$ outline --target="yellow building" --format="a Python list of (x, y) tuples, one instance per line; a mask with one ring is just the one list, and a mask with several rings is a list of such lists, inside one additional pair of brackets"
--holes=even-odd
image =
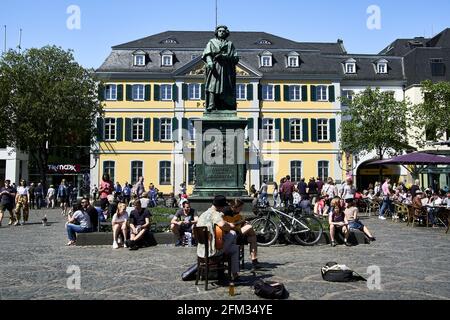
[[(191, 121), (204, 115), (204, 70), (201, 55), (208, 40), (214, 36), (212, 32), (193, 32), (169, 31), (113, 47), (110, 55), (96, 73), (103, 80), (105, 87), (100, 91), (106, 107), (104, 116), (98, 119), (98, 161), (91, 173), (92, 184), (98, 183), (103, 173), (108, 171), (114, 181), (134, 183), (141, 174), (145, 179), (145, 187), (152, 183), (165, 193), (177, 192), (182, 181), (188, 183), (188, 191), (192, 192), (195, 179), (191, 156), (195, 147), (195, 129)], [(340, 181), (345, 175), (338, 160), (339, 148), (340, 105), (341, 85), (347, 75), (341, 60), (346, 53), (341, 41), (334, 43), (300, 43), (261, 32), (232, 32), (230, 39), (236, 46), (240, 60), (237, 70), (237, 84), (238, 116), (248, 119), (246, 157), (248, 161), (247, 188), (254, 184), (258, 188), (263, 179), (279, 182), (282, 177), (291, 174), (293, 181), (318, 176), (325, 179), (330, 176)]]

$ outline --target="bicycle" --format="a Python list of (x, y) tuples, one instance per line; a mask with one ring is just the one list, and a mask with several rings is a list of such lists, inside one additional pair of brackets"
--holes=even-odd
[[(312, 246), (319, 242), (323, 232), (323, 227), (320, 221), (314, 216), (310, 214), (305, 214), (300, 211), (302, 210), (295, 210), (291, 212), (285, 213), (272, 207), (267, 208), (269, 209), (261, 210), (259, 215), (264, 215), (264, 217), (257, 218), (251, 222), (254, 230), (257, 236), (257, 242), (259, 246), (269, 246), (274, 244), (277, 240), (281, 232), (289, 236), (293, 236), (296, 242), (306, 246)], [(291, 241), (288, 236), (286, 238), (290, 243)]]

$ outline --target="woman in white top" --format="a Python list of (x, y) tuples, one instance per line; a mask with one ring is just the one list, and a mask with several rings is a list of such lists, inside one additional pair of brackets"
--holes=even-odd
[(354, 199), (355, 193), (356, 193), (356, 189), (353, 185), (353, 179), (350, 177), (349, 176), (346, 180), (346, 182), (342, 190), (340, 198), (345, 200), (348, 199)]
[(112, 219), (113, 239), (113, 249), (118, 249), (119, 247), (118, 243), (120, 231), (122, 231), (124, 239), (123, 238), (124, 247), (126, 248), (127, 235), (128, 231), (128, 224), (127, 226), (129, 216), (126, 210), (126, 204), (122, 203), (121, 202), (118, 206), (117, 212), (114, 215)]
[(56, 190), (55, 190), (53, 185), (50, 185), (50, 188), (49, 188), (46, 196), (47, 200), (47, 208), (50, 208), (50, 204), (53, 210), (55, 207), (55, 196)]
[(26, 224), (28, 222), (29, 214), (29, 206), (28, 202), (29, 196), (29, 190), (26, 184), (25, 180), (21, 180), (20, 183), (19, 187), (17, 189), (16, 200), (15, 198), (16, 204), (16, 221), (13, 225), (19, 225), (20, 223), (21, 211), (23, 211), (23, 224)]

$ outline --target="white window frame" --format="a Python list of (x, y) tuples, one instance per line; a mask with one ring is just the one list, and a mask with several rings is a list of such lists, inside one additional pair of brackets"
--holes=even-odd
[[(329, 142), (330, 140), (330, 123), (329, 119), (318, 119), (317, 122), (317, 141), (320, 142)], [(321, 130), (322, 130), (322, 138), (320, 138)], [(325, 137), (323, 137), (324, 134), (328, 135)], [(325, 127), (325, 129), (323, 129), (321, 128)], [(325, 122), (326, 123), (321, 123), (321, 122)]]
[(274, 167), (275, 169), (275, 164), (274, 160), (268, 160), (260, 163), (260, 173), (261, 183), (265, 180), (263, 179), (267, 179), (267, 183), (271, 183), (274, 182), (275, 178), (275, 172)]
[(272, 67), (273, 63), (272, 59), (273, 57), (269, 55), (265, 55), (261, 56), (261, 67)]
[[(326, 160), (320, 160), (317, 162), (318, 170), (318, 177), (321, 177), (324, 182), (328, 177), (330, 174), (330, 161)], [(326, 177), (323, 173), (324, 167), (321, 168), (320, 165), (321, 163), (325, 163), (327, 164), (326, 168), (328, 173)]]
[[(172, 131), (172, 119), (170, 118), (161, 118), (160, 121), (160, 141), (171, 141), (173, 140)], [(167, 136), (163, 137), (163, 132), (165, 132)], [(163, 127), (165, 127), (165, 130), (163, 131)]]
[[(116, 101), (117, 99), (117, 84), (106, 84), (104, 91), (105, 99), (107, 101)], [(109, 89), (111, 90), (108, 90)]]
[(189, 138), (191, 142), (197, 141), (196, 140), (196, 132), (194, 122), (196, 120), (198, 120), (198, 118), (189, 118), (188, 121), (188, 128)]
[[(131, 160), (130, 163), (130, 169), (131, 173), (130, 178), (130, 183), (134, 185), (137, 181), (138, 182), (140, 176), (144, 176), (144, 161), (140, 160)], [(137, 174), (136, 176), (136, 180), (134, 182), (133, 177), (133, 171), (137, 169), (132, 168), (134, 163), (140, 163), (141, 165), (141, 174)], [(137, 173), (139, 173), (138, 171)]]
[[(352, 90), (344, 89), (343, 91), (342, 89), (341, 96), (348, 99), (351, 101), (353, 101), (353, 98), (355, 94), (356, 93)], [(349, 99), (349, 97), (348, 93), (351, 93), (351, 98)], [(348, 105), (343, 103), (342, 106), (348, 106)]]
[[(301, 119), (295, 118), (297, 119), (289, 119), (290, 129), (290, 141), (295, 142), (302, 142), (303, 140), (303, 123), (302, 119)], [(298, 137), (297, 135), (296, 126), (297, 128), (298, 126), (299, 133)]]
[[(160, 161), (159, 160), (158, 173), (158, 181), (160, 185), (171, 185), (172, 181), (172, 161), (164, 160)], [(162, 163), (169, 163), (169, 168), (168, 166), (169, 174), (169, 182), (166, 182), (162, 183), (161, 168), (162, 170)]]
[[(164, 54), (166, 55), (162, 55), (161, 62), (162, 66), (173, 66), (173, 56), (168, 54)], [(169, 62), (167, 63), (165, 63), (165, 59), (168, 58), (169, 58)]]
[(104, 141), (117, 141), (117, 119), (115, 118), (105, 118), (104, 121)]
[[(134, 55), (134, 66), (145, 66), (145, 55), (143, 54), (138, 54)], [(142, 58), (142, 63), (138, 63), (138, 58)]]
[[(264, 84), (266, 85), (262, 85), (262, 100), (265, 101), (274, 101), (275, 99), (275, 85), (269, 84)], [(265, 88), (267, 88), (267, 92), (265, 94)], [(271, 99), (270, 97), (271, 94)]]
[[(197, 83), (189, 83), (188, 86), (188, 100), (198, 101), (201, 100), (201, 84)], [(197, 90), (198, 87), (198, 92)], [(198, 93), (198, 97), (197, 95)]]
[[(378, 63), (377, 66), (377, 73), (380, 74), (385, 74), (389, 73), (387, 71), (388, 67), (387, 69), (387, 63), (383, 62), (382, 63)], [(383, 67), (383, 71), (382, 69)]]
[[(293, 68), (298, 68), (299, 66), (299, 57), (297, 56), (288, 56), (288, 67)], [(291, 62), (295, 61), (294, 62), (294, 63)]]
[[(319, 102), (326, 102), (330, 99), (329, 98), (328, 86), (324, 85), (320, 85), (316, 87), (318, 89), (316, 90), (317, 100)], [(320, 90), (321, 92), (323, 88), (325, 91), (325, 98), (323, 98), (322, 91), (320, 95), (319, 92)]]
[(262, 121), (262, 135), (263, 141), (268, 142), (274, 142), (275, 140), (275, 119), (271, 118), (263, 118)]
[[(161, 101), (172, 101), (173, 95), (172, 97), (173, 91), (173, 86), (170, 84), (161, 84), (160, 87), (160, 93)], [(163, 90), (166, 88), (167, 88), (167, 90)]]
[[(108, 173), (109, 176), (111, 181), (115, 181), (116, 164), (115, 161), (110, 160), (107, 160), (103, 161), (103, 173)], [(112, 167), (107, 167), (106, 167), (105, 163), (112, 163)], [(105, 170), (105, 168), (107, 168), (110, 170)], [(112, 175), (111, 173), (111, 169), (112, 168)]]
[[(142, 118), (133, 118), (132, 121), (132, 141), (140, 142), (144, 141), (144, 119)], [(136, 135), (135, 137), (135, 133), (136, 131)]]
[[(299, 182), (302, 179), (303, 175), (303, 161), (299, 160), (294, 160), (290, 161), (290, 171), (291, 181), (295, 182)], [(293, 175), (293, 164), (296, 163), (300, 163), (300, 172), (301, 173)], [(296, 178), (296, 175), (298, 176)], [(297, 166), (296, 168), (298, 168)]]
[[(355, 74), (356, 72), (356, 63), (350, 62), (349, 63), (345, 63), (345, 73), (348, 74)], [(351, 67), (351, 71), (350, 69)]]
[[(240, 83), (236, 85), (236, 96), (237, 100), (242, 101), (247, 100), (247, 85), (245, 84)], [(240, 91), (239, 88), (242, 88)]]
[[(298, 84), (288, 85), (289, 89), (289, 100), (292, 101), (302, 101), (302, 86)], [(295, 98), (295, 89), (294, 90), (294, 94), (292, 97), (291, 94), (291, 88), (295, 88), (296, 87), (298, 87), (298, 99)]]
[[(133, 101), (144, 101), (145, 99), (145, 85), (143, 84), (133, 84), (132, 87), (132, 97)], [(142, 97), (141, 99), (140, 96), (141, 91), (139, 90), (135, 91), (135, 88), (140, 88), (138, 87), (142, 87)], [(135, 97), (135, 93), (138, 93), (137, 94), (137, 97)]]

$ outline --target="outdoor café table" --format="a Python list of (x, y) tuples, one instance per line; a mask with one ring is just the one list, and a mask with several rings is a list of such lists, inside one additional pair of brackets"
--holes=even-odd
[[(444, 205), (435, 205), (427, 204), (426, 206), (427, 208), (438, 209), (436, 215), (436, 219), (442, 224), (447, 227), (446, 232), (447, 234), (449, 229), (449, 224), (450, 208)], [(446, 223), (444, 222), (445, 220), (446, 222)]]

